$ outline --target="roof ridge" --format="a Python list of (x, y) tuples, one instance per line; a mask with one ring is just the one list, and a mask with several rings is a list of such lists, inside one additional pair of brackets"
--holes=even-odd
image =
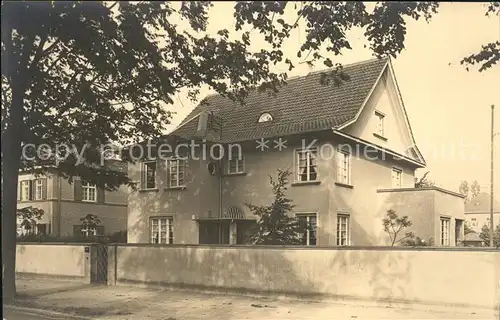
[[(386, 60), (390, 59), (388, 57), (384, 57), (380, 58), (375, 57), (370, 59), (364, 60), (342, 65), (343, 68), (347, 68), (361, 65), (370, 63), (376, 61), (382, 60)], [(330, 68), (326, 68), (319, 70), (313, 71), (304, 76), (297, 76), (298, 78), (303, 77), (307, 77), (307, 76), (316, 74), (330, 70), (334, 70), (335, 68), (336, 67), (332, 67)]]
[[(354, 62), (347, 64), (342, 65), (344, 68), (357, 66), (380, 60), (390, 60), (390, 57), (383, 57), (381, 58), (375, 57), (370, 59)], [(335, 69), (336, 68), (332, 67), (310, 72), (304, 75), (298, 75), (287, 78), (287, 80), (286, 81), (298, 79), (307, 77), (308, 76)], [(211, 97), (220, 95), (220, 94), (216, 92), (205, 96), (201, 101), (205, 99), (207, 99)], [(197, 104), (200, 105), (200, 103)]]

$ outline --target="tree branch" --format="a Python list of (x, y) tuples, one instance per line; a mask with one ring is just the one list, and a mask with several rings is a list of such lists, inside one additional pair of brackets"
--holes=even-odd
[(48, 38), (48, 35), (46, 34), (42, 36), (40, 36), (40, 42), (37, 49), (36, 50), (33, 60), (31, 64), (28, 68), (30, 71), (37, 66), (38, 63), (44, 55), (44, 51), (43, 48)]

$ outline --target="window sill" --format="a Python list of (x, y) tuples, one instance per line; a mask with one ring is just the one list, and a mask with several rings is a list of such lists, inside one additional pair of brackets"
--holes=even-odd
[(347, 188), (349, 189), (353, 189), (353, 186), (349, 184), (339, 183), (341, 182), (335, 182), (335, 185), (341, 187)]
[(291, 186), (295, 186), (312, 185), (318, 185), (322, 182), (318, 180), (314, 180), (316, 181), (305, 181), (295, 182), (291, 184)]
[(373, 133), (374, 136), (384, 141), (385, 141), (389, 140), (387, 138), (376, 133)]
[(223, 174), (224, 177), (237, 176), (245, 176), (248, 174), (245, 172), (241, 172), (237, 173), (229, 173)]
[(186, 186), (177, 186), (173, 187), (169, 187), (163, 188), (168, 191), (171, 190), (185, 190), (186, 188)]
[(142, 192), (157, 192), (160, 190), (157, 188), (149, 188), (147, 189), (140, 189), (137, 191)]
[(81, 202), (88, 203), (97, 203), (97, 201), (95, 200), (83, 200), (82, 198)]

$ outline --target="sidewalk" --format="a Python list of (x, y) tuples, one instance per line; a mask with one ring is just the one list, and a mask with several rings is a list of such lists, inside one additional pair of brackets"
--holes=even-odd
[(422, 307), (411, 310), (407, 308), (382, 306), (373, 303), (351, 302), (336, 303), (328, 302), (316, 302), (239, 296), (153, 289), (147, 289), (132, 287), (116, 287), (76, 284), (71, 282), (36, 279), (18, 279), (18, 293), (23, 297), (16, 302), (18, 306), (49, 310), (86, 317), (90, 319), (114, 320), (135, 319), (189, 320), (194, 319), (300, 319), (398, 319), (487, 319), (498, 320), (498, 316), (486, 310), (474, 310)]

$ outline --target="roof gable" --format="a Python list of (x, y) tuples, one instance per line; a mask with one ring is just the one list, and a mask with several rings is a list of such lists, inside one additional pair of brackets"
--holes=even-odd
[[(198, 105), (172, 134), (187, 138), (194, 136), (197, 130), (197, 120), (199, 113), (210, 110), (222, 119), (223, 128), (221, 134), (209, 133), (208, 139), (221, 140), (225, 142), (234, 142), (317, 131), (326, 130), (339, 126), (355, 119), (357, 115), (388, 62), (388, 59), (373, 59), (344, 66), (344, 71), (350, 76), (350, 80), (338, 87), (331, 85), (320, 85), (322, 71), (311, 73), (306, 76), (289, 79), (287, 85), (280, 88), (278, 93), (274, 95), (253, 91), (249, 93), (244, 106), (219, 95), (213, 95), (206, 98), (208, 105)], [(258, 118), (266, 112), (272, 115), (273, 121), (259, 123)]]
[(380, 77), (354, 119), (340, 128), (341, 131), (371, 143), (393, 151), (424, 164), (425, 161), (416, 147), (416, 146), (408, 119), (390, 62), (380, 75)]

